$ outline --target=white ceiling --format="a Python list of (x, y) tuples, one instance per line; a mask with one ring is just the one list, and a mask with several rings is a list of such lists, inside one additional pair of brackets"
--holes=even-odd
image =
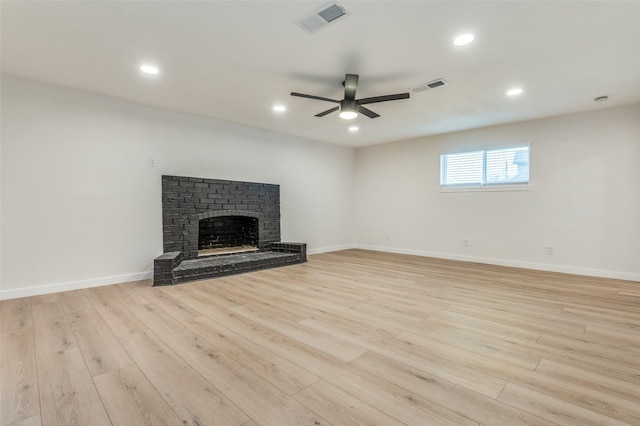
[[(244, 125), (347, 146), (362, 146), (440, 133), (640, 102), (640, 1), (609, 1), (595, 2), (375, 1), (338, 1), (350, 14), (311, 35), (294, 23), (327, 3), (323, 1), (205, 1), (197, 2), (115, 1), (93, 2), (71, 1), (1, 1), (2, 73), (72, 87), (161, 108), (213, 117)], [(411, 94), (411, 99), (367, 105), (382, 116), (373, 120), (362, 115), (349, 123), (334, 113), (319, 119), (313, 116), (335, 104), (288, 96), (294, 91), (342, 100), (342, 82), (346, 73), (360, 74), (357, 98), (397, 93), (440, 77), (450, 82), (447, 87)], [(154, 77), (142, 75), (137, 68), (143, 62), (158, 64), (162, 73)], [(458, 48), (451, 43), (456, 34), (474, 32), (475, 42)], [(506, 89), (520, 85), (526, 92), (514, 98), (505, 96)], [(276, 115), (270, 108), (276, 103), (286, 104), (288, 112)], [(594, 97), (608, 94), (609, 102), (595, 103)], [(361, 128), (355, 135), (346, 129), (354, 123)]]

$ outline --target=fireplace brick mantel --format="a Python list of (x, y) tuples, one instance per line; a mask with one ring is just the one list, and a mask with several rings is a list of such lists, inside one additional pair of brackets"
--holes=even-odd
[(164, 175), (162, 179), (163, 252), (182, 252), (185, 259), (195, 259), (198, 255), (198, 230), (199, 220), (219, 216), (245, 216), (258, 218), (259, 250), (269, 250), (271, 243), (280, 242), (280, 190), (279, 185), (272, 184)]

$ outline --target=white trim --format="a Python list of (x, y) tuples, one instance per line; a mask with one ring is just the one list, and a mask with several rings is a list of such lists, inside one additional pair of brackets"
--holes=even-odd
[(396, 248), (380, 246), (363, 245), (359, 244), (356, 248), (367, 250), (420, 256), (479, 263), (536, 270), (589, 276), (624, 280), (640, 282), (640, 273), (604, 270), (564, 265), (557, 265), (545, 264), (514, 260), (510, 260), (461, 255), (446, 253)]
[(352, 249), (359, 248), (356, 244), (349, 244), (345, 245), (333, 246), (318, 248), (307, 250), (307, 254), (309, 255), (318, 254), (337, 251)]
[(498, 185), (471, 187), (470, 186), (464, 187), (465, 186), (457, 187), (440, 187), (439, 192), (444, 193), (467, 192), (494, 192), (517, 191), (528, 191), (533, 189), (533, 185), (529, 184), (514, 184), (512, 185)]
[(531, 150), (532, 142), (528, 139), (520, 142), (516, 142), (504, 144), (489, 145), (485, 145), (478, 147), (474, 147), (460, 148), (456, 150), (450, 151), (439, 151), (440, 156), (450, 154), (458, 154), (462, 153), (492, 150), (515, 149), (513, 148), (529, 147)]
[[(437, 252), (358, 244), (341, 245), (317, 248), (307, 251), (309, 255), (352, 249), (359, 249), (445, 259), (521, 268), (546, 271), (616, 279), (640, 282), (640, 273), (634, 273), (558, 265), (543, 264), (521, 261), (479, 257)], [(0, 290), (0, 300), (7, 300), (16, 298), (34, 296), (114, 284), (148, 279), (152, 278), (152, 271), (144, 272), (61, 283), (50, 284), (17, 289)]]
[[(152, 271), (144, 272), (83, 280), (69, 282), (50, 284), (14, 289), (4, 289), (0, 290), (0, 300), (5, 300), (17, 298), (34, 296), (94, 287), (148, 279), (152, 278)], [(306, 253), (310, 255), (357, 248), (353, 243), (349, 245), (344, 245), (324, 247), (308, 250)]]
[(153, 276), (151, 271), (137, 273), (113, 276), (59, 283), (36, 286), (14, 289), (6, 289), (0, 290), (0, 300), (5, 300), (23, 297), (27, 297), (60, 292), (88, 288), (106, 285), (149, 279)]

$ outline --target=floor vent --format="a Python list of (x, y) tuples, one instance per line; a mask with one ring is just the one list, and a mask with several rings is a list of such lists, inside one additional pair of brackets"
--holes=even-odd
[(346, 10), (341, 6), (335, 3), (326, 5), (315, 11), (309, 16), (304, 18), (297, 22), (298, 25), (309, 33), (313, 33), (333, 22), (347, 15)]
[(440, 79), (434, 80), (430, 82), (419, 85), (410, 89), (414, 92), (419, 92), (447, 85), (450, 84), (445, 80), (441, 78)]

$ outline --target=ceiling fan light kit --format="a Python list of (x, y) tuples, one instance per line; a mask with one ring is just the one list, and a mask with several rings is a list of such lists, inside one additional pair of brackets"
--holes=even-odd
[(357, 105), (355, 101), (348, 101), (346, 99), (340, 102), (340, 110), (339, 117), (346, 120), (350, 120), (356, 118), (358, 115), (357, 109)]
[(348, 120), (355, 119), (358, 115), (359, 114), (355, 111), (349, 110), (344, 110), (339, 113), (339, 117), (343, 119)]
[(291, 92), (291, 96), (301, 97), (306, 98), (325, 101), (339, 104), (340, 105), (314, 115), (317, 117), (322, 117), (335, 111), (340, 110), (339, 116), (344, 119), (349, 120), (356, 118), (360, 114), (364, 115), (370, 118), (378, 118), (378, 114), (362, 106), (366, 104), (405, 99), (410, 97), (409, 93), (403, 93), (365, 98), (360, 99), (356, 99), (356, 93), (359, 77), (357, 74), (346, 74), (345, 79), (343, 83), (344, 87), (344, 96), (343, 100), (338, 100), (311, 95), (304, 94), (296, 92)]

